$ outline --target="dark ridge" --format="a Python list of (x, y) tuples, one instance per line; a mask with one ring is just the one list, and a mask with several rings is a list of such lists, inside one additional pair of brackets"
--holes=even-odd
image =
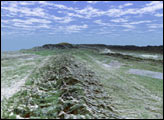
[(61, 43), (57, 44), (46, 44), (40, 47), (34, 47), (33, 50), (43, 50), (48, 49), (52, 50), (57, 48), (58, 49), (71, 49), (84, 48), (98, 50), (106, 48), (117, 50), (130, 51), (140, 51), (152, 53), (156, 53), (163, 54), (163, 45), (157, 46), (142, 46), (128, 45), (124, 46), (116, 45), (112, 45), (96, 44), (74, 44), (64, 43)]
[(75, 48), (77, 47), (71, 44), (48, 44), (41, 46), (46, 49), (52, 49), (56, 48), (61, 49), (71, 48)]
[(121, 50), (136, 51), (141, 51), (154, 53), (158, 53), (163, 54), (163, 45), (157, 46), (143, 46), (139, 47), (141, 46), (128, 45), (124, 46), (121, 46), (117, 45), (119, 46), (113, 45), (108, 45), (108, 48), (112, 49)]

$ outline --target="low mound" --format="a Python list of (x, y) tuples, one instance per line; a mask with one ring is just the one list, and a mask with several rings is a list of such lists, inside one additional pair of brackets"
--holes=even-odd
[(38, 70), (32, 75), (31, 79), (27, 81), (25, 88), (7, 101), (4, 101), (8, 107), (3, 107), (3, 111), (2, 118), (46, 118), (51, 119), (55, 118), (62, 119), (74, 118), (72, 119), (81, 118), (85, 118), (83, 119), (89, 118), (93, 119), (108, 118), (106, 119), (113, 118), (119, 118), (114, 111), (112, 106), (110, 102), (111, 100), (109, 96), (103, 88), (102, 84), (100, 84), (99, 77), (95, 75), (95, 73), (87, 69), (83, 63), (79, 63), (73, 56), (64, 54), (50, 58), (49, 62), (44, 66)]

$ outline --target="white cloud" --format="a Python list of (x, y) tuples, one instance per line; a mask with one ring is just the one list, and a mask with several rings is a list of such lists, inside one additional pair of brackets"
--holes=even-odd
[(3, 1), (1, 1), (1, 6), (3, 6), (7, 4), (7, 2)]
[(104, 14), (104, 12), (99, 10), (100, 9), (96, 9), (90, 6), (85, 7), (84, 9), (78, 10), (73, 11), (79, 14), (84, 15), (86, 16), (84, 18), (88, 19), (92, 17), (95, 17), (100, 16)]
[(61, 17), (53, 16), (51, 17), (55, 20), (62, 20), (62, 18)]
[(159, 28), (163, 28), (163, 24), (147, 24), (148, 28), (154, 29)]
[(120, 16), (121, 10), (120, 9), (112, 8), (114, 9), (110, 9), (104, 13), (105, 15), (114, 17), (115, 16)]
[[(38, 3), (42, 6), (48, 6), (48, 8), (54, 9), (58, 8), (59, 9), (73, 11), (74, 11), (78, 8), (70, 7), (65, 6), (67, 5), (59, 4), (52, 3), (45, 1), (38, 1)], [(74, 0), (74, 2), (75, 2), (75, 1)]]
[(38, 1), (39, 4), (47, 5), (51, 5), (52, 4), (46, 1)]
[(12, 13), (17, 13), (19, 10), (15, 7), (17, 6), (2, 6), (1, 8), (2, 10), (6, 10)]
[(17, 4), (16, 2), (16, 4), (12, 4), (8, 6), (0, 7), (3, 9), (1, 10), (6, 10), (10, 12), (9, 14), (11, 14), (18, 15), (16, 14), (21, 13), (21, 16), (33, 16), (46, 17), (46, 13), (45, 13), (44, 9), (40, 8), (34, 8), (22, 7), (18, 7)]
[(121, 15), (134, 14), (141, 14), (154, 13), (155, 11), (163, 9), (163, 2), (159, 1), (155, 1), (151, 2), (145, 5), (146, 6), (141, 8), (137, 8), (125, 9), (125, 10), (113, 8), (114, 9), (109, 9), (109, 10), (105, 12), (105, 15), (116, 17), (123, 16)]
[(151, 32), (156, 30), (155, 29), (150, 29), (147, 31)]
[(27, 6), (28, 5), (34, 5), (36, 3), (33, 1), (19, 1), (19, 5)]
[[(158, 17), (163, 17), (163, 14), (158, 11), (163, 9), (163, 2), (159, 1), (153, 1), (146, 4), (143, 4), (143, 6), (136, 7), (138, 3), (133, 3), (136, 5), (132, 8), (126, 8), (127, 6), (131, 6), (134, 4), (132, 3), (128, 3), (112, 8), (107, 8), (107, 10), (91, 6), (92, 2), (94, 4), (98, 2), (105, 2), (103, 1), (88, 1), (86, 2), (91, 3), (83, 8), (81, 8), (71, 7), (66, 5), (58, 4), (53, 3), (55, 2), (39, 1), (33, 1), (29, 2), (24, 1), (20, 2), (10, 2), (8, 3), (10, 4), (2, 3), (1, 9), (2, 7), (2, 16), (12, 18), (12, 20), (2, 20), (3, 26), (12, 25), (16, 27), (30, 29), (35, 28), (33, 29), (43, 28), (52, 29), (50, 25), (54, 25), (57, 29), (59, 24), (62, 24), (59, 28), (59, 30), (70, 32), (78, 32), (89, 27), (85, 23), (82, 19), (91, 19), (86, 21), (88, 22), (86, 23), (95, 23), (101, 26), (98, 27), (106, 26), (107, 28), (112, 27), (116, 27), (117, 28), (121, 27), (125, 28), (125, 32), (127, 29), (128, 31), (135, 28), (138, 24), (149, 23), (153, 23), (153, 19), (152, 21), (148, 20), (142, 20), (135, 21), (135, 17), (133, 20), (129, 19), (134, 17), (129, 15), (139, 15), (143, 16), (145, 14), (149, 14)], [(83, 25), (77, 25), (61, 26), (66, 24), (63, 23), (74, 23), (71, 21), (74, 21), (79, 22), (77, 18), (81, 18), (80, 20), (82, 24)], [(157, 24), (149, 24), (149, 28), (153, 29), (156, 28), (162, 28), (161, 25)], [(33, 7), (29, 6), (34, 4), (38, 4), (35, 6), (31, 6)], [(106, 17), (110, 18), (105, 22)], [(99, 20), (94, 21), (94, 17)], [(129, 17), (124, 16), (124, 15), (128, 15)], [(52, 10), (56, 12), (49, 11)], [(100, 20), (100, 16), (101, 18), (102, 20)], [(57, 24), (53, 24), (55, 23), (59, 23)], [(103, 31), (102, 33), (99, 34), (103, 34)], [(80, 1), (79, 4), (81, 3)], [(20, 18), (18, 19), (15, 18)]]
[(134, 29), (136, 27), (133, 25), (131, 25), (127, 23), (121, 24), (115, 24), (105, 23), (101, 21), (103, 20), (96, 20), (93, 22), (102, 26), (113, 26), (117, 27), (115, 26), (119, 27), (123, 27), (131, 29)]
[(23, 9), (18, 12), (20, 12), (27, 16), (34, 16), (45, 17), (46, 16), (46, 12), (45, 14), (44, 9), (40, 8), (28, 9), (30, 8), (23, 8)]
[(148, 20), (146, 21), (143, 21), (131, 22), (128, 24), (136, 24), (149, 23), (153, 21)]
[(74, 32), (78, 32), (89, 27), (87, 26), (89, 25), (85, 24), (83, 25), (77, 25), (63, 26), (59, 26), (59, 29), (62, 31), (70, 33)]
[(95, 4), (96, 3), (101, 1), (87, 1), (87, 3)]
[(56, 21), (56, 22), (63, 23), (68, 23), (74, 20), (70, 17), (62, 17), (52, 16), (52, 19)]
[(132, 3), (128, 3), (124, 4), (124, 6), (132, 6), (134, 4)]
[(65, 27), (68, 29), (66, 30), (74, 31), (78, 31), (83, 29), (88, 28), (88, 25), (84, 24), (84, 25), (79, 26), (81, 25), (77, 26), (79, 25), (73, 25), (69, 26)]
[(64, 17), (64, 19), (60, 21), (57, 22), (62, 23), (68, 23), (74, 20), (70, 17)]
[(147, 4), (146, 5), (146, 6), (150, 6), (154, 5), (161, 4), (161, 1), (153, 1)]
[(19, 22), (17, 22), (13, 24), (13, 26), (18, 27), (22, 29), (23, 27), (23, 31), (26, 30), (33, 30), (43, 28), (45, 28), (49, 29), (51, 27), (46, 24), (32, 25), (23, 24)]
[(102, 32), (98, 32), (97, 34), (101, 34), (102, 35), (107, 34), (111, 34), (113, 32), (107, 31), (100, 31)]
[(134, 29), (136, 27), (133, 25), (127, 24), (123, 24), (119, 26), (121, 26), (129, 29)]
[(108, 3), (112, 1), (88, 1), (86, 2), (92, 4), (93, 4), (101, 2), (102, 3), (107, 3), (108, 2)]
[(123, 5), (118, 6), (120, 7), (118, 8), (123, 8), (128, 6), (132, 6), (134, 4), (132, 3), (127, 3)]
[(131, 29), (124, 29), (123, 31), (128, 32), (126, 31), (131, 31)]
[(54, 4), (52, 5), (60, 9), (73, 10), (74, 10), (74, 8), (65, 6), (66, 5), (58, 4)]
[(102, 22), (102, 20), (95, 20), (94, 23), (104, 26), (111, 26), (111, 24)]
[(157, 13), (153, 16), (159, 17), (163, 17), (163, 13), (159, 14), (161, 13)]
[(118, 19), (114, 19), (110, 20), (110, 21), (118, 23), (123, 22), (128, 22), (128, 20), (127, 19), (119, 18)]
[[(86, 19), (91, 19), (92, 17), (107, 16), (114, 17), (118, 17), (129, 14), (134, 14), (132, 15), (138, 14), (153, 13), (158, 10), (163, 9), (163, 2), (158, 1), (154, 1), (147, 4), (145, 4), (145, 7), (137, 8), (121, 9), (124, 7), (130, 6), (134, 4), (132, 3), (127, 3), (120, 6), (118, 7), (120, 8), (111, 8), (105, 11), (106, 10), (101, 10), (93, 7), (91, 6), (86, 6), (86, 7), (82, 9), (71, 7), (65, 6), (67, 5), (57, 4), (45, 1), (40, 1), (36, 2), (34, 1), (31, 3), (30, 1), (29, 3), (24, 1), (25, 2), (19, 2), (19, 4), (31, 4), (38, 3), (42, 6), (47, 6), (48, 9), (50, 5), (51, 7), (51, 9), (60, 9), (65, 11), (61, 11), (59, 12), (64, 13), (68, 16), (66, 17), (70, 20), (66, 20), (63, 22), (64, 23), (68, 23), (74, 19), (68, 18), (70, 17), (76, 17)], [(50, 19), (52, 17), (47, 17), (49, 16), (53, 16), (47, 13), (46, 14), (46, 9), (40, 8), (38, 8), (18, 7), (18, 2), (13, 3), (15, 4), (11, 4), (8, 6), (2, 6), (2, 9), (9, 11), (12, 15), (16, 15), (18, 12), (21, 13), (21, 16), (37, 16)], [(103, 2), (101, 1), (87, 1), (90, 3)], [(163, 16), (160, 14), (156, 14), (154, 15), (158, 17)], [(68, 12), (69, 11), (72, 11), (72, 13)], [(61, 21), (59, 21), (59, 22), (63, 23)]]
[(52, 22), (51, 21), (44, 19), (34, 18), (31, 18), (27, 19), (14, 19), (2, 20), (1, 24), (3, 27), (4, 28), (8, 28), (12, 30), (14, 29), (18, 30), (16, 29), (21, 29), (22, 31), (29, 30), (31, 31), (32, 30), (43, 28), (50, 29), (50, 25), (48, 25)]
[(85, 17), (79, 14), (72, 13), (66, 12), (67, 15), (73, 17), (83, 18)]
[(49, 29), (51, 27), (46, 24), (43, 24), (35, 27), (40, 28), (45, 28)]
[(67, 17), (71, 17), (84, 18), (86, 16), (75, 13), (66, 11), (56, 11), (60, 14), (66, 14)]
[(9, 23), (10, 21), (9, 20), (1, 19), (1, 23)]
[(51, 23), (51, 21), (45, 19), (41, 19), (31, 18), (29, 19), (24, 20), (18, 19), (14, 19), (11, 21), (16, 22), (17, 22), (25, 24), (31, 24), (35, 23), (46, 24)]
[(146, 5), (143, 9), (142, 7), (139, 12), (142, 13), (148, 13), (148, 12), (152, 13), (156, 11), (157, 10), (163, 9), (163, 2), (161, 1), (153, 1), (147, 4)]

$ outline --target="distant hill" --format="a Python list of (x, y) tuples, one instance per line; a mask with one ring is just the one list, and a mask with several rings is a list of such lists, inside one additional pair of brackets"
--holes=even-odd
[(76, 44), (64, 43), (61, 43), (57, 44), (46, 44), (42, 46), (38, 47), (31, 48), (34, 50), (41, 50), (48, 49), (52, 50), (57, 48), (58, 49), (71, 49), (84, 48), (93, 49), (97, 50), (106, 48), (111, 49), (129, 51), (142, 51), (152, 53), (158, 53), (163, 54), (163, 45), (157, 46), (143, 46), (139, 47), (141, 46), (128, 45), (124, 46), (118, 45), (113, 45), (97, 44)]

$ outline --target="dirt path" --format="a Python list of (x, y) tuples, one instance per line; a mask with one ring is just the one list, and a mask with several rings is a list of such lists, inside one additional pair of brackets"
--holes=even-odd
[(22, 79), (17, 82), (14, 83), (13, 81), (13, 84), (9, 87), (7, 87), (1, 88), (1, 102), (5, 97), (7, 99), (20, 90), (21, 90), (22, 86), (24, 85), (26, 81), (29, 77), (36, 69), (37, 68), (39, 68), (45, 64), (46, 64), (50, 57), (51, 56), (47, 56), (42, 62), (40, 65), (35, 65), (35, 67)]

